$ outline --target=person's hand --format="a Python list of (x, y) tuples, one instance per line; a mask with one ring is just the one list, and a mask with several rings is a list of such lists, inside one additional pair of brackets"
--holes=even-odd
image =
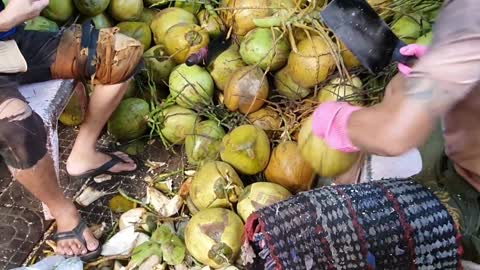
[(358, 148), (354, 146), (348, 136), (347, 124), (352, 113), (362, 108), (360, 107), (353, 106), (345, 102), (324, 102), (315, 111), (313, 115), (313, 120), (312, 127), (314, 135), (315, 135), (323, 139), (330, 147), (343, 152), (359, 152)]
[(8, 4), (5, 9), (6, 16), (8, 16), (13, 20), (14, 26), (26, 21), (34, 18), (40, 15), (41, 11), (48, 6), (50, 0), (10, 0)]
[[(426, 54), (427, 50), (427, 47), (422, 45), (415, 44), (411, 44), (403, 47), (399, 50), (402, 55), (409, 56), (415, 56), (419, 58)], [(407, 76), (411, 73), (412, 69), (409, 67), (405, 65), (400, 63), (398, 66), (399, 71), (406, 76)]]

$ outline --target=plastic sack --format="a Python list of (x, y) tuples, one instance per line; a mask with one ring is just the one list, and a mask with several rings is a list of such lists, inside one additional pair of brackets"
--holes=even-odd
[(83, 270), (83, 262), (79, 258), (75, 257), (67, 259), (61, 256), (51, 256), (44, 259), (33, 265), (26, 267), (15, 268), (11, 270)]

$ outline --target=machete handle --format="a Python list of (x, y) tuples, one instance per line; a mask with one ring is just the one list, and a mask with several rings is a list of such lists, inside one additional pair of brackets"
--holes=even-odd
[(401, 41), (399, 41), (394, 51), (393, 50), (392, 61), (396, 62), (401, 63), (410, 67), (412, 67), (418, 59), (416, 56), (410, 56), (404, 55), (400, 53), (400, 49), (405, 46), (407, 46), (408, 45)]
[(399, 53), (398, 52), (399, 56), (398, 57), (394, 57), (394, 61), (398, 62), (408, 66), (411, 67), (415, 64), (418, 59), (416, 56), (408, 56), (402, 55)]

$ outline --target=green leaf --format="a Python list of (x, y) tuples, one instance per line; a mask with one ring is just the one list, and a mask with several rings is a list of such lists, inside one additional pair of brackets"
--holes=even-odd
[(177, 236), (173, 235), (170, 240), (166, 243), (162, 244), (162, 246), (163, 258), (166, 263), (170, 265), (177, 265), (183, 262), (185, 258), (186, 252), (186, 248), (184, 244), (181, 239)]
[(160, 245), (158, 243), (150, 241), (147, 241), (134, 249), (132, 253), (132, 256), (127, 268), (132, 269), (142, 264), (145, 260), (154, 255), (159, 256), (157, 257), (162, 258), (162, 249)]
[(160, 244), (163, 244), (169, 242), (174, 235), (174, 231), (168, 226), (164, 225), (162, 225), (158, 227), (152, 235), (151, 240)]

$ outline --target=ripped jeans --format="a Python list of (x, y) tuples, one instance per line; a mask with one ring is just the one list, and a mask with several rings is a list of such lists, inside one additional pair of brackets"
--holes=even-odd
[(83, 80), (92, 79), (96, 83), (106, 85), (124, 82), (138, 71), (141, 63), (143, 52), (143, 47), (139, 41), (119, 33), (117, 28), (103, 29), (99, 31), (93, 29), (88, 25), (75, 25), (56, 33), (50, 32), (28, 31), (20, 28), (13, 37), (27, 62), (28, 68), (27, 72), (14, 74), (0, 74), (0, 153), (7, 165), (16, 169), (29, 169), (44, 157), (47, 151), (47, 138), (46, 129), (42, 120), (30, 107), (18, 89), (18, 85), (46, 81), (53, 79), (76, 79)]
[(25, 31), (19, 28), (19, 31), (14, 37), (28, 65), (28, 71), (24, 73), (12, 74), (0, 74), (0, 154), (7, 165), (16, 169), (28, 169), (34, 166), (38, 161), (44, 157), (47, 152), (47, 133), (43, 121), (40, 116), (31, 109), (27, 102), (18, 89), (19, 84), (25, 84), (51, 80), (50, 67), (55, 59), (55, 53), (61, 37), (60, 33)]

